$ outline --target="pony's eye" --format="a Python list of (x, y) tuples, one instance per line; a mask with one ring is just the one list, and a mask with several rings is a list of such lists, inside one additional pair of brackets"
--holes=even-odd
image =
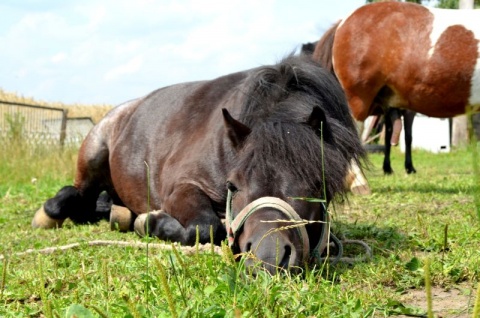
[(233, 193), (237, 192), (238, 191), (237, 187), (232, 183), (233, 182), (227, 181), (226, 186), (227, 184), (227, 189)]

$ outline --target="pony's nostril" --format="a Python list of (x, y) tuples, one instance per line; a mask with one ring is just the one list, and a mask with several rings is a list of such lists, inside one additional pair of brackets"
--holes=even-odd
[(292, 251), (291, 246), (287, 245), (286, 244), (284, 254), (281, 260), (278, 265), (280, 267), (285, 269), (289, 267), (290, 259)]
[(250, 242), (248, 242), (245, 247), (245, 252), (249, 252), (251, 251), (252, 243)]

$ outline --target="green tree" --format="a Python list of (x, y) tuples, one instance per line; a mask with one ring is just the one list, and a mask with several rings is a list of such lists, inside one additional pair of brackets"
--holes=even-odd
[[(411, 2), (415, 3), (422, 4), (422, 0), (407, 0), (404, 2)], [(367, 0), (366, 3), (379, 2), (384, 1), (386, 0)]]
[[(439, 0), (437, 5), (436, 6), (436, 7), (441, 8), (454, 9), (458, 9), (459, 7), (459, 0)], [(474, 0), (474, 6), (475, 8), (479, 8), (480, 6), (480, 0)]]

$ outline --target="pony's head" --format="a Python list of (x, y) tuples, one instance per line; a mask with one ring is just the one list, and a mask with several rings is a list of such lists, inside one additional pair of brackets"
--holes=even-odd
[(278, 68), (266, 68), (258, 73), (246, 95), (246, 100), (238, 120), (232, 117), (227, 109), (223, 109), (225, 131), (236, 158), (228, 174), (227, 229), (231, 246), (236, 253), (249, 253), (252, 258), (247, 261), (247, 265), (252, 265), (259, 261), (270, 273), (279, 269), (302, 267), (309, 259), (313, 248), (323, 252), (328, 237), (327, 228), (328, 217), (326, 207), (335, 196), (344, 194), (344, 180), (350, 161), (359, 159), (363, 154), (363, 148), (359, 140), (342, 92), (335, 79), (312, 62), (302, 63), (289, 63), (288, 59)]

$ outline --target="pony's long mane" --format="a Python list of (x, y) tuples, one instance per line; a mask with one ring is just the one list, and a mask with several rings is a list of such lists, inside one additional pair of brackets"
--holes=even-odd
[[(366, 155), (359, 139), (342, 90), (335, 78), (308, 57), (299, 57), (289, 56), (276, 66), (260, 68), (253, 76), (252, 84), (247, 91), (246, 98), (239, 120), (251, 128), (252, 132), (248, 138), (254, 140), (250, 144), (254, 145), (256, 151), (251, 150), (250, 157), (243, 162), (253, 162), (257, 168), (261, 167), (265, 172), (285, 169), (292, 172), (310, 187), (316, 187), (319, 191), (323, 191), (323, 177), (325, 177), (327, 199), (330, 200), (338, 194), (344, 194), (345, 190), (344, 178), (351, 160), (358, 161)], [(315, 105), (324, 111), (327, 121), (323, 127), (323, 146), (319, 137), (320, 133), (315, 131), (306, 123)], [(283, 156), (279, 161), (278, 156)], [(321, 171), (324, 164), (325, 170)]]

